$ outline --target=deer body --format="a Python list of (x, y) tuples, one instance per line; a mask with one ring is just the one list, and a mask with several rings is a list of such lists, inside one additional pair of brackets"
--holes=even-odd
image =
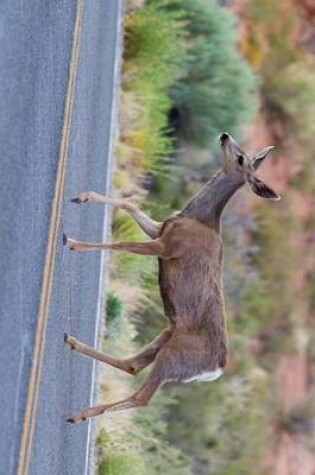
[(195, 367), (188, 369), (187, 358), (184, 358), (183, 379), (191, 378), (202, 373), (216, 370), (225, 366), (227, 349), (224, 308), (221, 277), (222, 261), (222, 244), (219, 232), (193, 219), (178, 216), (174, 221), (166, 222), (163, 228), (161, 239), (165, 241), (166, 255), (176, 256), (168, 259), (159, 258), (159, 283), (161, 295), (164, 305), (164, 311), (174, 327), (174, 341), (178, 336), (180, 346), (185, 341), (184, 352), (193, 346), (192, 338), (196, 339), (196, 346), (200, 355), (193, 360)]
[(165, 315), (171, 324), (157, 338), (132, 358), (120, 359), (87, 346), (66, 334), (65, 340), (72, 348), (83, 354), (107, 363), (131, 374), (135, 374), (153, 362), (152, 372), (139, 390), (129, 398), (118, 402), (87, 409), (76, 414), (69, 422), (75, 422), (96, 416), (106, 411), (113, 411), (140, 406), (147, 404), (159, 386), (168, 381), (212, 381), (221, 376), (227, 363), (227, 337), (222, 280), (222, 263), (221, 214), (226, 204), (233, 194), (247, 181), (255, 193), (268, 199), (280, 198), (258, 178), (254, 176), (254, 172), (272, 147), (266, 148), (251, 159), (246, 156), (239, 146), (227, 133), (220, 136), (223, 167), (188, 203), (181, 211), (168, 218), (162, 223), (155, 222), (130, 203), (109, 198), (93, 192), (82, 193), (75, 198), (74, 202), (95, 201), (110, 203), (129, 212), (152, 240), (140, 243), (126, 242), (106, 243), (102, 244), (80, 242), (67, 238), (66, 245), (71, 249), (79, 250), (100, 249), (124, 250), (144, 255), (157, 256), (159, 260), (159, 284)]

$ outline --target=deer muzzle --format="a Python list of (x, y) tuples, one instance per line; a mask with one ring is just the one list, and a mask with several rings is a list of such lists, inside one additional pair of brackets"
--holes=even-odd
[(244, 163), (245, 154), (236, 141), (226, 132), (223, 132), (219, 137), (221, 152), (221, 160), (223, 165), (223, 169), (227, 172), (231, 173), (231, 172), (235, 171), (239, 173), (241, 169), (237, 166), (240, 164), (239, 160), (240, 156)]
[(220, 145), (223, 146), (224, 146), (226, 142), (230, 139), (230, 137), (228, 133), (225, 132), (223, 133), (219, 136)]

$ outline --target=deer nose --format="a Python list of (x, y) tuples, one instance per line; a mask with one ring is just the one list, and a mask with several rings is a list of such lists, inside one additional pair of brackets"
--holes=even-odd
[(230, 138), (228, 133), (225, 132), (221, 134), (219, 138), (221, 146), (223, 146), (228, 139)]

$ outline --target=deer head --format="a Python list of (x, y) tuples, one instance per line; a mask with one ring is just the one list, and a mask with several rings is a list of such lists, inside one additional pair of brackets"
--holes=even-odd
[(248, 183), (252, 191), (259, 196), (271, 200), (279, 200), (280, 198), (277, 193), (264, 183), (262, 179), (256, 176), (256, 171), (273, 148), (272, 146), (267, 147), (260, 151), (252, 157), (248, 156), (239, 145), (228, 133), (224, 132), (219, 137), (221, 156), (222, 168), (216, 172), (212, 178), (187, 204), (180, 213), (182, 216), (191, 217), (218, 229), (220, 228), (220, 217), (225, 206), (230, 199), (238, 189), (246, 183)]
[(224, 173), (229, 176), (242, 183), (248, 183), (252, 191), (259, 196), (271, 200), (279, 200), (280, 196), (273, 190), (265, 184), (263, 180), (255, 175), (255, 173), (274, 146), (268, 146), (257, 153), (252, 157), (247, 156), (246, 154), (239, 145), (228, 133), (224, 132), (219, 137), (221, 152), (221, 159)]

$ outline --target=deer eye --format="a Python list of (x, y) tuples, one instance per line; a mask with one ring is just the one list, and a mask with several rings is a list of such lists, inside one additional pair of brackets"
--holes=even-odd
[(244, 156), (242, 155), (238, 155), (238, 164), (241, 166), (243, 166), (244, 162)]

